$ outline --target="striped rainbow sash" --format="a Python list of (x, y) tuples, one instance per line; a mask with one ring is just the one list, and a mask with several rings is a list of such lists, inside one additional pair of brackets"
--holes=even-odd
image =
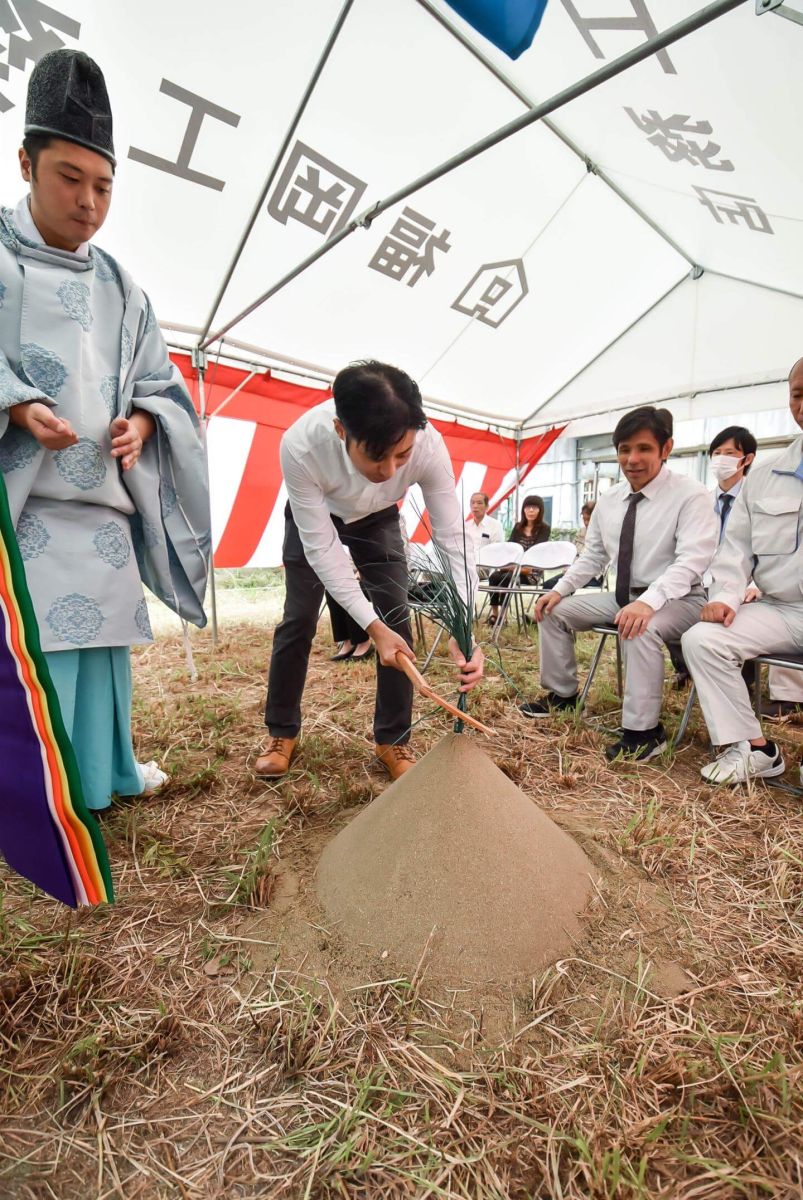
[(97, 822), (85, 806), (73, 749), (64, 729), (57, 697), (40, 644), (39, 632), (10, 515), (4, 482), (0, 474), (0, 852), (13, 869), (51, 895), (72, 907), (113, 900), (112, 881), (105, 847)]

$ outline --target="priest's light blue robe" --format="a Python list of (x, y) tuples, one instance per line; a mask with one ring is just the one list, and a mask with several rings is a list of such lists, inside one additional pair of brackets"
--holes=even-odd
[[(101, 691), (116, 700), (108, 728), (100, 737), (118, 740), (119, 726), (126, 725), (126, 674), (130, 708), (129, 647), (152, 639), (142, 582), (180, 616), (201, 627), (206, 623), (203, 604), (211, 547), (207, 478), (197, 418), (180, 374), (170, 359), (147, 296), (110, 255), (91, 245), (72, 253), (44, 246), (31, 219), (26, 197), (15, 210), (0, 209), (0, 463), (45, 653), (72, 655), (55, 663), (53, 674), (64, 712), (82, 713), (85, 725)], [(58, 452), (46, 451), (28, 432), (9, 422), (10, 408), (37, 399), (71, 422), (79, 442)], [(117, 416), (129, 416), (134, 408), (150, 412), (157, 427), (135, 466), (125, 474), (111, 452), (110, 422)], [(87, 800), (91, 807), (106, 807), (111, 792), (135, 771), (128, 733), (128, 755), (114, 764), (110, 780), (92, 788)], [(91, 651), (96, 661), (81, 670), (79, 659)], [(107, 673), (107, 687), (98, 688), (98, 669)], [(80, 696), (82, 677), (86, 682), (91, 694)]]

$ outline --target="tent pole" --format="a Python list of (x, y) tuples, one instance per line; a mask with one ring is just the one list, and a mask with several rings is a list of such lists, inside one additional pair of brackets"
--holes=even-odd
[[(768, 373), (767, 377), (739, 382), (712, 384), (701, 386), (681, 392), (635, 396), (628, 402), (606, 410), (604, 415), (609, 416), (630, 411), (639, 404), (666, 405), (685, 400), (693, 400), (699, 396), (736, 391), (787, 383), (788, 377), (785, 369), (777, 374)], [(595, 414), (587, 413), (581, 413), (564, 418), (567, 427), (576, 421), (583, 420)], [(554, 421), (545, 421), (524, 431), (529, 434), (540, 428), (546, 430), (554, 426)], [(576, 436), (569, 433), (570, 438)]]
[[(331, 384), (337, 372), (327, 367), (297, 359), (248, 343), (225, 337), (222, 348), (218, 352), (218, 356), (263, 371), (279, 370)], [(424, 393), (423, 398), (425, 407), (439, 412), (458, 420), (463, 417), (478, 421), (487, 426), (489, 412), (460, 405), (452, 405)], [(160, 321), (160, 326), (163, 330), (197, 334), (199, 329)], [(263, 362), (229, 353), (228, 346), (233, 346), (274, 361)], [(493, 423), (499, 427), (520, 425), (520, 419), (505, 415), (496, 415)], [(190, 356), (195, 348), (168, 341), (169, 349)]]
[[(595, 162), (567, 135), (547, 118), (542, 122), (569, 150), (585, 164), (587, 170), (598, 178), (658, 235), (692, 266), (694, 262), (688, 253), (650, 216)], [(444, 28), (512, 94), (528, 109), (533, 107), (535, 102), (506, 74), (481, 51), (463, 31), (451, 23), (444, 14), (435, 9), (429, 0), (415, 0), (419, 5)]]
[(683, 283), (690, 279), (695, 279), (699, 277), (693, 273), (686, 273), (623, 329), (553, 393), (541, 402), (523, 421), (524, 426), (530, 421), (544, 408), (549, 404), (643, 320)]
[(383, 212), (496, 145), (640, 62), (743, 4), (747, 0), (715, 0), (702, 9), (573, 84), (509, 122), (458, 154), (453, 156), (377, 203), (346, 225), (228, 322), (199, 342), (199, 348), (205, 350), (340, 243), (358, 228), (367, 227)]
[(517, 521), (520, 507), (519, 501), (520, 497), (521, 456), (521, 449), (522, 431), (518, 427), (515, 432), (515, 441), (516, 445), (515, 456), (516, 483), (515, 490), (515, 501), (514, 508)]
[[(206, 353), (192, 351), (193, 366), (197, 369), (199, 388), (199, 411), (204, 453), (204, 459), (208, 488), (210, 484), (209, 462), (208, 453), (208, 419), (204, 376), (206, 367)], [(214, 547), (212, 547), (209, 568), (209, 591), (211, 608), (212, 628), (212, 641), (213, 649), (217, 649), (218, 641), (218, 633), (214, 557)]]
[(202, 342), (207, 335), (242, 254), (248, 239), (258, 218), (285, 154), (338, 37), (354, 0), (346, 0), (318, 61), (272, 165), (270, 171), (252, 211), (201, 331), (198, 342)]

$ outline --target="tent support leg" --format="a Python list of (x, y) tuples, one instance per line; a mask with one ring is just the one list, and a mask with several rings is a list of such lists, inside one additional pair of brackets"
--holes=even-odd
[[(200, 420), (204, 453), (204, 461), (208, 487), (210, 480), (208, 450), (208, 420), (206, 404), (205, 383), (205, 366), (206, 354), (193, 354), (193, 365), (197, 368), (199, 388), (199, 404)], [(211, 612), (211, 628), (213, 649), (217, 650), (218, 640), (218, 628), (214, 560), (214, 547), (210, 553), (209, 576), (209, 592)]]

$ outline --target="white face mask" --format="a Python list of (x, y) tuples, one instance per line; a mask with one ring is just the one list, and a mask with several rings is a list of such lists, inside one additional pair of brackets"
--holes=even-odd
[(713, 455), (710, 461), (711, 470), (717, 480), (721, 483), (737, 473), (743, 460), (743, 456), (721, 455)]

